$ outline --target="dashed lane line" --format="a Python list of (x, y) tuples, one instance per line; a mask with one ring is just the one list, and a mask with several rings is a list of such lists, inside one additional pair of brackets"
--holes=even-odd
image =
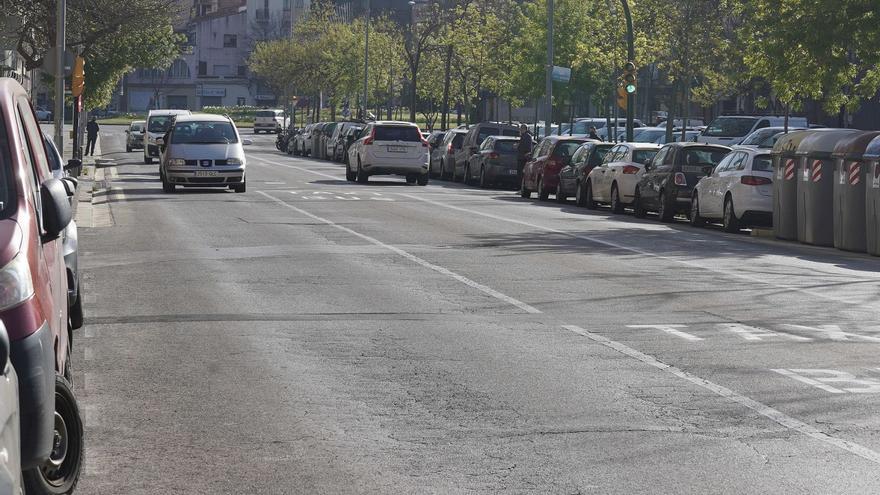
[(372, 237), (365, 235), (292, 205), (263, 191), (258, 191), (258, 193), (283, 206), (315, 220), (362, 239), (370, 243), (393, 252), (415, 263), (456, 280), (470, 287), (480, 291), (494, 298), (512, 305), (528, 313), (539, 314), (543, 312), (534, 307), (454, 272), (441, 266), (429, 262), (397, 247), (384, 243)]

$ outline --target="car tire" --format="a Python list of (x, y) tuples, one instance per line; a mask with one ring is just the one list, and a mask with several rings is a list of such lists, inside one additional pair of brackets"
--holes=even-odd
[(586, 192), (585, 193), (584, 206), (588, 209), (592, 210), (597, 208), (597, 204), (593, 198), (593, 190), (591, 181), (588, 180), (585, 187)]
[(364, 184), (368, 183), (369, 177), (363, 169), (361, 165), (360, 159), (358, 159), (358, 164), (356, 174), (356, 179), (357, 183)]
[(638, 218), (644, 218), (647, 216), (647, 212), (643, 204), (640, 193), (638, 187), (635, 191), (633, 204), (634, 216)]
[(417, 176), (413, 175), (407, 175), (405, 178), (406, 183), (409, 184), (415, 184), (417, 180)]
[(29, 495), (60, 495), (74, 493), (82, 468), (85, 455), (83, 436), (83, 424), (75, 397), (70, 382), (63, 377), (55, 375), (55, 438), (50, 459), (42, 466), (23, 471), (22, 475), (25, 491)]
[(350, 170), (350, 166), (346, 163), (346, 180), (349, 182), (354, 182), (356, 179), (356, 173)]
[(244, 179), (240, 184), (236, 184), (232, 186), (232, 190), (236, 193), (245, 193), (247, 188), (246, 187), (246, 182)]
[(699, 195), (695, 192), (693, 196), (689, 217), (690, 224), (695, 227), (703, 227), (706, 223), (706, 219), (700, 215), (699, 208)]
[(472, 177), (470, 164), (466, 164), (463, 180), (464, 185), (471, 185), (472, 183)]
[(75, 330), (82, 328), (84, 321), (84, 314), (82, 304), (82, 298), (81, 294), (78, 290), (76, 298), (69, 308), (68, 312), (70, 328)]
[(624, 208), (619, 196), (619, 191), (618, 187), (616, 183), (613, 183), (611, 191), (611, 200), (610, 204), (612, 213), (619, 214), (624, 213)]
[(479, 187), (483, 189), (487, 189), (490, 185), (487, 180), (485, 172), (485, 166), (481, 166), (480, 168), (479, 183)]
[(575, 201), (576, 205), (580, 207), (586, 207), (586, 200), (584, 186), (582, 182), (578, 181), (576, 188)]
[(661, 191), (659, 198), (659, 204), (658, 215), (661, 222), (668, 223), (674, 221), (675, 211), (673, 205), (670, 204), (670, 200), (668, 199), (666, 191)]
[(429, 175), (430, 174), (426, 173), (418, 176), (417, 180), (417, 184), (420, 186), (427, 186), (429, 182)]
[(563, 194), (562, 189), (561, 181), (557, 185), (555, 195), (556, 202), (561, 204), (565, 204), (567, 201), (567, 197)]
[(126, 145), (126, 152), (132, 152), (132, 147), (128, 145)]
[(520, 191), (519, 192), (521, 197), (525, 199), (530, 199), (532, 194), (530, 190), (526, 187), (525, 182), (525, 177), (523, 177), (521, 181)]
[(727, 196), (724, 203), (723, 222), (722, 222), (724, 231), (731, 233), (737, 233), (741, 229), (739, 220), (737, 219), (732, 199), (730, 196)]
[(162, 186), (163, 192), (170, 194), (175, 192), (176, 186), (175, 184), (169, 182), (163, 178), (162, 181)]
[(461, 181), (458, 176), (457, 171), (457, 164), (454, 162), (452, 166), (452, 181), (455, 182), (461, 182)]
[(543, 177), (539, 177), (537, 185), (537, 190), (538, 200), (545, 201), (549, 199), (549, 192), (545, 190), (543, 181)]
[(148, 156), (144, 156), (143, 162), (145, 163), (143, 164), (152, 164), (152, 158)]

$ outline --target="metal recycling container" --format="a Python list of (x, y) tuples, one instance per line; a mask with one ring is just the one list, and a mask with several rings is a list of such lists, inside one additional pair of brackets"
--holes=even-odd
[(812, 133), (801, 141), (797, 151), (799, 159), (797, 176), (797, 239), (802, 243), (830, 247), (834, 245), (833, 210), (834, 174), (835, 165), (832, 155), (838, 142), (862, 131), (849, 129), (821, 129)]
[(797, 240), (797, 162), (798, 158), (796, 154), (802, 140), (816, 132), (807, 130), (791, 132), (779, 138), (772, 151), (774, 172), (773, 189), (774, 194), (773, 205), (773, 213), (774, 233), (777, 238), (787, 240)]
[(835, 162), (834, 197), (833, 202), (834, 230), (834, 246), (839, 249), (850, 251), (867, 252), (866, 215), (866, 184), (870, 178), (869, 173), (869, 164), (864, 155), (870, 142), (880, 135), (880, 132), (872, 131), (855, 134), (838, 142), (833, 155)]
[(865, 153), (865, 158), (868, 164), (869, 172), (869, 180), (866, 184), (866, 242), (867, 252), (875, 256), (880, 256), (880, 137), (876, 137), (868, 146)]

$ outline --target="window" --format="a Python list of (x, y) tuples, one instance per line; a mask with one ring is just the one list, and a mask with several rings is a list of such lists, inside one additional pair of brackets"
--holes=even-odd
[(175, 60), (169, 68), (168, 71), (168, 77), (172, 79), (185, 79), (190, 77), (190, 71), (188, 65), (182, 60)]
[(721, 173), (729, 169), (731, 161), (733, 160), (736, 154), (732, 154), (722, 160), (715, 168), (713, 172), (713, 176), (717, 176)]
[(670, 147), (664, 147), (657, 153), (651, 163), (652, 168), (658, 168), (662, 165), (666, 158), (669, 153)]
[(617, 161), (622, 146), (613, 146), (608, 153), (604, 155), (603, 163), (609, 163)]
[(245, 77), (247, 74), (247, 70), (246, 66), (242, 65), (239, 65), (237, 69), (237, 75), (241, 77)]
[(213, 68), (213, 75), (216, 76), (225, 76), (230, 75), (230, 66), (228, 65), (214, 65)]
[(233, 34), (224, 34), (223, 39), (223, 48), (237, 48), (237, 35)]
[(422, 136), (419, 132), (418, 128), (410, 126), (377, 126), (375, 129), (375, 141), (395, 141), (418, 142), (422, 140)]
[(711, 123), (704, 132), (704, 136), (715, 137), (743, 137), (750, 133), (758, 118), (734, 117), (718, 117)]
[(733, 160), (729, 169), (729, 170), (734, 171), (732, 170), (740, 171), (744, 170), (747, 160), (747, 153), (737, 153), (737, 156)]
[(237, 100), (237, 106), (245, 106), (246, 104), (246, 98), (244, 97), (238, 97)]
[(634, 150), (633, 153), (632, 160), (630, 161), (637, 163), (648, 163), (657, 154), (657, 150)]
[(503, 153), (514, 153), (517, 151), (518, 141), (510, 140), (499, 140), (494, 142), (494, 147), (495, 151)]
[(226, 144), (239, 142), (234, 127), (228, 122), (209, 121), (211, 122), (184, 122), (176, 123), (171, 135), (171, 144)]
[(203, 76), (207, 75), (207, 63), (204, 61), (199, 61), (198, 64), (198, 74), (199, 76)]
[(773, 172), (772, 159), (770, 155), (759, 155), (754, 157), (752, 165), (752, 171)]
[(609, 146), (600, 146), (595, 147), (590, 160), (590, 165), (594, 167), (599, 165), (603, 162), (605, 157), (609, 153), (612, 148)]
[(483, 142), (480, 148), (482, 150), (487, 150), (492, 148), (494, 141), (494, 139), (490, 138), (486, 138)]
[(15, 182), (13, 179), (13, 173), (11, 165), (10, 147), (3, 119), (0, 119), (0, 218), (4, 218), (9, 216), (14, 213), (15, 207)]
[(557, 143), (553, 151), (553, 157), (562, 159), (565, 163), (569, 163), (572, 156), (582, 143), (577, 141), (565, 141)]
[(464, 138), (465, 134), (461, 133), (455, 133), (453, 134), (452, 145), (453, 149), (460, 149), (464, 140)]
[(148, 124), (148, 128), (149, 132), (154, 133), (165, 133), (168, 129), (170, 125), (171, 121), (171, 116), (154, 116), (149, 118)]

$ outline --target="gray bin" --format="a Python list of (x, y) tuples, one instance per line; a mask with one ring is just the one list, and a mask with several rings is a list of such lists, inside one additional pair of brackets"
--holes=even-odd
[(797, 240), (797, 224), (797, 151), (801, 141), (817, 131), (794, 131), (783, 136), (778, 139), (772, 151), (774, 172), (773, 189), (774, 194), (773, 205), (773, 213), (774, 233), (777, 238), (787, 240)]
[(834, 246), (839, 249), (850, 251), (867, 252), (866, 213), (866, 184), (871, 177), (869, 173), (869, 162), (864, 156), (868, 146), (880, 133), (875, 131), (859, 133), (840, 141), (834, 151), (835, 167), (833, 210), (834, 220)]
[(832, 155), (838, 142), (861, 132), (853, 129), (818, 129), (801, 141), (797, 152), (799, 159), (797, 185), (797, 240), (807, 244), (831, 247), (834, 243), (833, 201), (835, 164)]
[(866, 184), (866, 242), (867, 252), (875, 256), (880, 256), (880, 137), (877, 137), (869, 144), (865, 153), (865, 159), (868, 164), (869, 174), (869, 180)]

